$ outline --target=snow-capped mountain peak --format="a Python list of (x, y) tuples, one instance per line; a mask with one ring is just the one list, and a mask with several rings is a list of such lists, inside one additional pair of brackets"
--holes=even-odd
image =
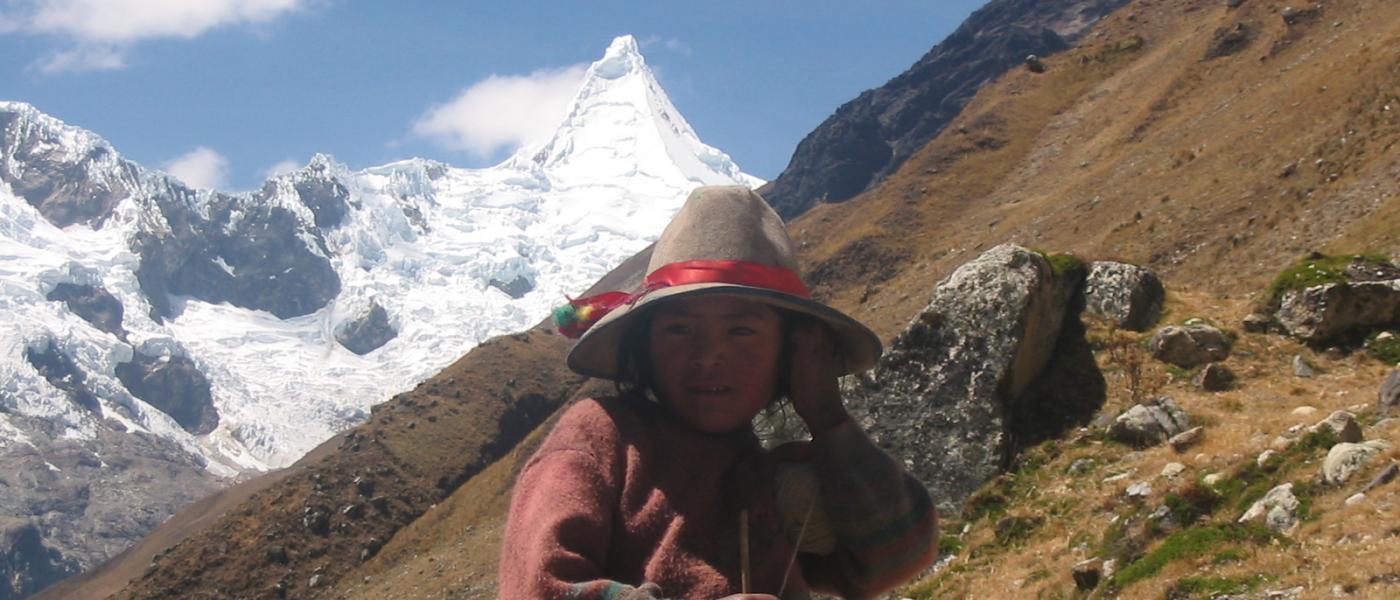
[(762, 182), (744, 174), (728, 155), (702, 142), (694, 130), (673, 104), (646, 63), (633, 36), (625, 35), (613, 40), (602, 58), (590, 65), (578, 92), (553, 136), (538, 146), (524, 148), (505, 164), (518, 168), (541, 168), (551, 172), (551, 178), (583, 183), (640, 177), (662, 180), (684, 177), (698, 185), (740, 182), (753, 186)]
[[(7, 506), (76, 506), (73, 514), (0, 512), (0, 517), (44, 519), (47, 542), (81, 567), (93, 565), (120, 547), (88, 548), (82, 532), (103, 530), (85, 494), (147, 508), (121, 535), (139, 535), (183, 504), (244, 473), (285, 466), (328, 437), (363, 420), (372, 406), (434, 375), (486, 338), (528, 328), (653, 240), (693, 188), (702, 184), (760, 184), (721, 152), (703, 143), (660, 88), (631, 36), (623, 36), (592, 66), (557, 130), (547, 141), (493, 168), (467, 169), (415, 158), (355, 171), (325, 153), (245, 194), (196, 189), (124, 158), (103, 138), (17, 102), (0, 102), (0, 318), (12, 326), (0, 329), (0, 478), (40, 482)], [(59, 499), (69, 480), (84, 480), (82, 502)]]

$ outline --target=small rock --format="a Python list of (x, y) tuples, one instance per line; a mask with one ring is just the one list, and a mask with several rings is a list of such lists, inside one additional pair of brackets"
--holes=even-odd
[(1400, 466), (1392, 462), (1379, 474), (1361, 490), (1362, 494), (1375, 488), (1388, 483), (1396, 478), (1400, 473)]
[(323, 575), (319, 574), (313, 574), (308, 581), (308, 587), (315, 588), (321, 583)]
[(1400, 404), (1400, 369), (1395, 369), (1390, 372), (1383, 382), (1379, 390), (1378, 408), (1381, 414), (1388, 414), (1390, 409)]
[(358, 519), (363, 513), (363, 505), (356, 503), (352, 503), (342, 508), (341, 513), (344, 516), (351, 519)]
[(1174, 479), (1186, 470), (1186, 466), (1180, 463), (1172, 462), (1165, 465), (1161, 473), (1161, 476), (1167, 479)]
[(1293, 446), (1298, 441), (1296, 437), (1281, 436), (1274, 438), (1270, 445), (1270, 449), (1276, 452), (1282, 452)]
[(1234, 385), (1236, 379), (1234, 373), (1225, 366), (1217, 363), (1209, 363), (1197, 375), (1194, 380), (1195, 384), (1205, 391), (1216, 392), (1231, 389)]
[(1223, 479), (1223, 475), (1219, 473), (1211, 473), (1202, 478), (1202, 483), (1206, 485), (1213, 487)]
[(324, 535), (329, 532), (330, 510), (320, 506), (309, 506), (304, 509), (303, 519), (303, 523), (306, 528), (311, 531), (318, 534)]
[(1318, 412), (1317, 408), (1310, 406), (1301, 406), (1294, 409), (1290, 414), (1295, 416), (1306, 417), (1312, 416)]
[(1271, 449), (1266, 449), (1257, 456), (1256, 463), (1258, 466), (1262, 466), (1269, 460), (1279, 453)]
[(1103, 566), (1103, 579), (1110, 579), (1116, 573), (1117, 559), (1109, 559), (1104, 561)]
[(1366, 495), (1364, 492), (1360, 492), (1348, 497), (1345, 501), (1345, 505), (1349, 506), (1353, 506), (1362, 502), (1366, 499)]
[(1297, 513), (1300, 503), (1292, 491), (1293, 483), (1285, 483), (1270, 490), (1264, 497), (1252, 504), (1250, 508), (1237, 520), (1241, 523), (1245, 523), (1263, 518), (1267, 527), (1272, 530), (1283, 533), (1293, 528), (1298, 522)]
[(1139, 447), (1144, 447), (1159, 444), (1189, 428), (1189, 419), (1185, 412), (1169, 397), (1163, 397), (1153, 401), (1133, 406), (1116, 418), (1108, 433), (1113, 439)]
[(1273, 330), (1275, 326), (1274, 318), (1266, 314), (1253, 313), (1246, 316), (1242, 321), (1242, 328), (1249, 333), (1267, 333)]
[(1133, 484), (1128, 487), (1125, 494), (1129, 499), (1136, 500), (1143, 500), (1150, 496), (1152, 492), (1152, 488), (1150, 483), (1144, 481)]
[(1094, 465), (1094, 460), (1091, 458), (1084, 457), (1075, 460), (1069, 467), (1067, 470), (1068, 474), (1073, 475), (1079, 475), (1088, 472)]
[(1204, 438), (1204, 429), (1201, 425), (1182, 432), (1170, 438), (1168, 442), (1175, 452), (1181, 453), (1201, 442)]
[(1318, 431), (1327, 426), (1337, 434), (1339, 441), (1350, 443), (1357, 443), (1363, 440), (1362, 432), (1352, 413), (1345, 411), (1335, 411), (1326, 419), (1313, 426), (1310, 431)]
[(1103, 573), (1104, 559), (1096, 557), (1079, 562), (1073, 565), (1071, 571), (1073, 579), (1080, 590), (1088, 591), (1097, 587), (1099, 583), (1103, 578)]
[(1222, 360), (1228, 357), (1232, 343), (1227, 335), (1217, 328), (1203, 324), (1174, 326), (1163, 327), (1156, 332), (1149, 342), (1149, 348), (1154, 358), (1187, 369), (1211, 362)]
[(1315, 370), (1302, 355), (1294, 355), (1292, 362), (1293, 372), (1296, 377), (1305, 378), (1313, 378), (1316, 374)]
[(1038, 56), (1034, 54), (1030, 54), (1025, 59), (1026, 68), (1033, 73), (1044, 73), (1046, 69), (1044, 63), (1040, 60)]
[(373, 480), (363, 477), (355, 477), (353, 481), (357, 491), (360, 495), (368, 497), (373, 495), (375, 488), (375, 484)]

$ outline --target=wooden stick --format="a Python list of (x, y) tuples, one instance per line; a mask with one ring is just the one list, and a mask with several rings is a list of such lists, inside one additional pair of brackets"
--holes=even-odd
[(793, 552), (784, 572), (783, 581), (777, 594), (780, 598), (785, 591), (792, 568), (794, 564), (803, 538), (811, 516), (814, 510), (817, 498), (814, 496), (805, 515), (798, 533), (797, 539), (793, 543)]
[(740, 511), (740, 526), (741, 580), (741, 592), (746, 594), (749, 593), (750, 570), (749, 557), (749, 533), (747, 511), (746, 509)]

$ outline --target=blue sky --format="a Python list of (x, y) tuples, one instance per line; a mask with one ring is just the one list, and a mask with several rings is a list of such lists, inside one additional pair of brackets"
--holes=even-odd
[(107, 138), (126, 156), (149, 167), (165, 168), (198, 185), (235, 189), (254, 188), (268, 173), (305, 163), (314, 152), (325, 152), (356, 170), (418, 155), (465, 167), (493, 165), (540, 128), (520, 119), (432, 120), (436, 108), (469, 99), (474, 106), (521, 108), (548, 112), (579, 68), (598, 58), (616, 35), (633, 34), (664, 88), (704, 141), (729, 153), (746, 171), (768, 179), (779, 174), (799, 141), (842, 103), (902, 72), (963, 21), (983, 0), (839, 2), (835, 1), (707, 2), (514, 2), (297, 0), (0, 0), (0, 99), (30, 102), (45, 112)]

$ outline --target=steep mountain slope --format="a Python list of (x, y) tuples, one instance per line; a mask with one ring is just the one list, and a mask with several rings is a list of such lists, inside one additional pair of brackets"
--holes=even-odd
[(821, 202), (842, 202), (880, 183), (943, 129), (983, 85), (1024, 62), (1029, 55), (1046, 56), (1072, 47), (1087, 28), (1127, 0), (993, 0), (972, 14), (960, 27), (903, 73), (838, 108), (836, 112), (800, 142), (785, 170), (761, 191), (786, 220), (796, 217)]
[(651, 74), (632, 37), (618, 38), (589, 70), (554, 136), (493, 168), (468, 170), (417, 159), (354, 172), (320, 154), (304, 168), (242, 195), (192, 188), (124, 159), (106, 141), (19, 103), (0, 103), (0, 272), (0, 312), (19, 326), (0, 333), (0, 373), (7, 382), (0, 395), (0, 479), (35, 482), (0, 494), (0, 515), (17, 518), (3, 533), (27, 540), (40, 530), (43, 549), (15, 559), (16, 595), (102, 561), (134, 540), (178, 508), (239, 478), (287, 465), (339, 431), (365, 421), (370, 407), (438, 372), (483, 339), (534, 325), (567, 295), (576, 294), (649, 242), (693, 187), (707, 183), (761, 184), (739, 170), (727, 155), (701, 142)]
[[(1228, 326), (1238, 321), (1271, 276), (1307, 249), (1400, 256), (1400, 152), (1400, 13), (1386, 0), (1337, 1), (1285, 17), (1276, 3), (1147, 0), (1128, 5), (1085, 32), (1078, 47), (1044, 60), (1044, 73), (1015, 69), (980, 91), (955, 120), (884, 183), (846, 203), (819, 207), (791, 223), (810, 281), (821, 296), (893, 338), (925, 304), (935, 283), (978, 253), (1004, 241), (1095, 258), (1121, 258), (1150, 266), (1162, 273), (1170, 293), (1167, 320), (1204, 317)], [(352, 476), (373, 468), (380, 458), (343, 450), (304, 466), (308, 475), (272, 487), (164, 554), (121, 597), (197, 597), (225, 586), (250, 594), (385, 598), (490, 597), (508, 484), (532, 439), (513, 426), (504, 440), (528, 440), (512, 451), (487, 441), (436, 440), (437, 433), (482, 425), (462, 408), (504, 399), (521, 406), (519, 370), (493, 374), (504, 355), (513, 369), (559, 370), (566, 345), (539, 331), (482, 345), (454, 369), (385, 405), (362, 430), (400, 451), (395, 464), (426, 464), (428, 474), (451, 473), (454, 453), (471, 456), (445, 483), (434, 509), (401, 513), (396, 525), (362, 524), (363, 516), (330, 516), (322, 534), (304, 520), (315, 505), (351, 507), (367, 495), (420, 497), (427, 485), (379, 477), (370, 495), (357, 490)], [(1085, 457), (1095, 439), (1079, 439), (1072, 453), (1037, 447), (1023, 464), (1051, 465), (1012, 482), (1009, 511), (1049, 516), (1052, 524), (1006, 545), (993, 522), (970, 519), (964, 562), (907, 592), (921, 596), (1074, 597), (1067, 566), (1086, 552), (1081, 532), (1103, 532), (1124, 502), (1116, 475), (1129, 470), (1147, 477), (1169, 460), (1190, 461), (1193, 475), (1249, 462), (1273, 436), (1293, 425), (1291, 396), (1324, 410), (1373, 401), (1380, 363), (1361, 354), (1321, 353), (1313, 357), (1328, 373), (1317, 381), (1280, 380), (1292, 354), (1312, 351), (1275, 337), (1251, 334), (1242, 340), (1241, 389), (1218, 397), (1198, 392), (1180, 379), (1164, 388), (1218, 428), (1197, 457), (1172, 457), (1168, 448), (1138, 453), (1107, 445), (1097, 453), (1093, 481), (1065, 477), (1071, 459)], [(1246, 572), (1274, 572), (1318, 595), (1332, 590), (1321, 565), (1378, 565), (1394, 554), (1397, 537), (1342, 507), (1341, 491), (1331, 491), (1317, 505), (1332, 512), (1297, 545), (1236, 548), (1224, 561)], [(1208, 558), (1182, 564), (1132, 592), (1157, 597), (1188, 570), (1212, 568)], [(560, 399), (588, 392), (561, 374), (549, 400), (528, 413), (540, 419)], [(1383, 595), (1394, 570), (1364, 572), (1357, 566), (1357, 589)], [(1395, 491), (1378, 496), (1377, 519), (1392, 519)], [(615, 270), (614, 280), (634, 278), (644, 259)], [(1121, 408), (1124, 383), (1113, 373), (1112, 408)], [(437, 417), (432, 433), (421, 431), (426, 414)], [(1349, 546), (1324, 556), (1343, 533)]]

